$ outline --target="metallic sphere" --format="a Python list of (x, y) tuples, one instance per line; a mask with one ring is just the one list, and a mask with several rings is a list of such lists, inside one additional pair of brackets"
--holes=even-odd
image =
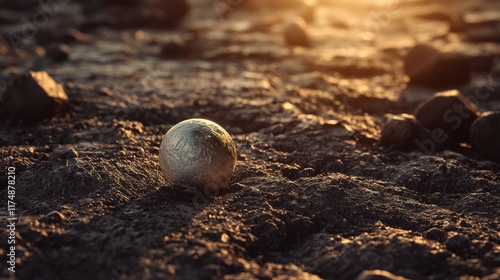
[(221, 188), (229, 181), (235, 169), (237, 157), (236, 147), (231, 137), (226, 130), (217, 124), (211, 121), (203, 119), (190, 119), (181, 122), (172, 127), (164, 136), (161, 143), (159, 155), (161, 170), (168, 183), (184, 191), (194, 193), (200, 192), (207, 196), (216, 195)]

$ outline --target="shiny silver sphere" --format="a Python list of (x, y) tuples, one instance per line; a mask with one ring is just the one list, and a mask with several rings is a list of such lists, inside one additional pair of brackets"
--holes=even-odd
[(236, 166), (237, 156), (236, 147), (231, 137), (226, 130), (217, 124), (211, 121), (203, 119), (190, 119), (181, 122), (172, 127), (164, 136), (160, 148), (159, 157), (161, 170), (168, 183), (184, 191), (194, 193), (201, 193), (207, 196), (211, 196), (216, 195), (219, 191), (230, 179)]

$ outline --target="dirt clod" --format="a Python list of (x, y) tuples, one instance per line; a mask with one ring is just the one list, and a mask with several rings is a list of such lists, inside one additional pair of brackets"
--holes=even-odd
[(53, 159), (62, 159), (62, 160), (74, 158), (78, 158), (78, 152), (72, 147), (59, 147), (61, 148), (57, 148), (51, 153), (50, 158)]

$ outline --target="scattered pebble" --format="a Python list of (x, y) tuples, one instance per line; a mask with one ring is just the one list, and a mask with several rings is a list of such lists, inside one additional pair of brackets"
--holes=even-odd
[(470, 126), (477, 118), (479, 114), (477, 107), (470, 100), (457, 90), (448, 90), (450, 91), (439, 92), (434, 95), (428, 100), (417, 107), (414, 115), (419, 124), (423, 127), (428, 129), (437, 136), (433, 138), (441, 138), (445, 141), (444, 134), (448, 134), (449, 135), (458, 141), (468, 141), (469, 137)]
[(387, 145), (392, 145), (397, 148), (404, 148), (412, 145), (418, 131), (418, 124), (417, 124), (414, 116), (407, 114), (401, 114), (399, 115), (386, 115), (387, 120), (386, 121), (382, 128), (381, 135), (381, 143)]
[(425, 237), (431, 240), (442, 242), (446, 237), (446, 232), (441, 229), (437, 228), (431, 228), (425, 233)]
[(387, 271), (383, 270), (364, 270), (361, 274), (356, 277), (356, 280), (405, 280), (406, 278), (399, 276), (397, 276)]
[(445, 244), (447, 248), (447, 249), (456, 254), (461, 255), (467, 252), (468, 251), (469, 243), (470, 243), (468, 239), (465, 235), (458, 233), (457, 233), (448, 238)]
[(308, 167), (303, 169), (298, 173), (299, 177), (312, 177), (316, 175), (317, 173), (315, 169), (313, 168)]
[(293, 46), (312, 47), (312, 42), (307, 30), (307, 24), (303, 18), (297, 17), (295, 20), (287, 24), (284, 30), (284, 36), (285, 40), (288, 45)]
[(28, 121), (37, 121), (45, 118), (49, 118), (60, 112), (68, 103), (68, 97), (62, 86), (58, 83), (44, 71), (38, 72), (31, 71), (26, 74), (20, 75), (13, 79), (4, 92), (0, 96), (0, 108), (11, 117), (22, 119)]
[(53, 60), (59, 62), (63, 61), (68, 59), (70, 51), (70, 47), (68, 45), (61, 43), (54, 42), (47, 47), (45, 48), (46, 54), (49, 57)]
[(483, 114), (472, 124), (470, 132), (470, 140), (472, 147), (482, 155), (487, 158), (496, 160), (500, 160), (500, 112), (488, 112)]
[(413, 47), (406, 56), (404, 63), (404, 67), (405, 73), (410, 77), (410, 83), (425, 86), (436, 87), (447, 86), (466, 83), (470, 81), (471, 67), (469, 59), (464, 55), (457, 53), (442, 53), (432, 46), (425, 44), (418, 44)]
[(66, 218), (63, 214), (57, 211), (53, 211), (51, 212), (39, 219), (39, 221), (46, 224), (50, 224), (59, 223), (65, 220)]
[(66, 160), (64, 159), (78, 158), (78, 152), (72, 147), (62, 147), (54, 149), (50, 156), (50, 159), (61, 159)]

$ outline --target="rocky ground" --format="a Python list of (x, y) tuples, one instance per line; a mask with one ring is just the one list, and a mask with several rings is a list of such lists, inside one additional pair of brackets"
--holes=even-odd
[[(70, 103), (53, 118), (25, 122), (4, 107), (0, 113), (0, 145), (2, 182), (7, 182), (7, 167), (15, 167), (16, 183), (16, 274), (8, 272), (4, 256), (9, 253), (8, 228), (4, 227), (5, 237), (0, 240), (1, 278), (12, 279), (272, 279), (372, 279), (375, 269), (386, 271), (383, 279), (477, 279), (498, 279), (500, 275), (500, 164), (464, 143), (427, 153), (415, 147), (403, 151), (379, 143), (386, 114), (413, 113), (416, 107), (437, 91), (457, 88), (468, 97), (487, 96), (476, 101), (479, 111), (500, 110), (500, 4), (496, 1), (407, 0), (398, 2), (320, 1), (313, 21), (306, 6), (282, 7), (283, 1), (214, 1), (195, 0), (185, 18), (183, 7), (152, 10), (150, 1), (53, 1), (52, 10), (42, 11), (38, 1), (1, 1), (0, 92), (7, 88), (10, 80), (28, 71), (45, 71), (64, 87)], [(228, 186), (215, 197), (209, 198), (188, 195), (166, 185), (159, 168), (158, 155), (161, 138), (175, 123), (196, 116), (219, 122), (232, 136), (238, 148), (238, 167)], [(443, 52), (455, 52), (471, 63), (470, 80), (454, 81), (453, 69), (441, 74), (453, 78), (446, 85), (413, 85), (405, 74), (404, 59), (416, 43), (430, 43)], [(281, 32), (298, 15), (305, 17), (299, 25), (309, 33), (310, 47), (291, 47)], [(34, 31), (28, 31), (25, 19), (36, 24)], [(2, 204), (1, 215), (8, 216), (6, 204)], [(7, 196), (7, 183), (1, 183), (2, 193)]]

